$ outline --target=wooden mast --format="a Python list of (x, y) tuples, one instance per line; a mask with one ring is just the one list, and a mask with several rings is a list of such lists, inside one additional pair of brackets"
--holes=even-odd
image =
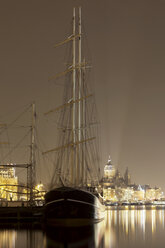
[[(73, 37), (72, 46), (73, 51), (72, 52), (72, 65), (73, 69), (72, 74), (72, 86), (73, 84), (72, 93), (72, 98), (73, 102), (72, 109), (72, 143), (75, 144), (76, 138), (76, 132), (75, 134), (76, 128), (76, 119), (75, 115), (76, 109), (75, 103), (76, 95), (76, 37), (75, 39), (76, 29), (75, 12), (75, 8), (73, 8)], [(72, 152), (71, 167), (72, 165), (71, 174), (71, 181), (74, 186), (75, 184), (75, 177), (74, 177), (76, 169), (76, 165), (75, 160), (76, 160), (75, 151), (75, 146), (74, 144), (72, 148)]]
[[(81, 7), (79, 7), (78, 11), (78, 19), (76, 14), (77, 12), (76, 8), (73, 8), (72, 30), (72, 34), (66, 39), (62, 42), (58, 43), (55, 47), (65, 44), (68, 42), (72, 42), (72, 65), (68, 67), (68, 69), (61, 73), (59, 73), (49, 79), (55, 79), (59, 77), (63, 76), (71, 72), (71, 82), (72, 86), (71, 93), (71, 99), (62, 105), (45, 113), (47, 115), (60, 110), (71, 107), (71, 124), (69, 128), (71, 132), (71, 140), (63, 144), (56, 148), (43, 152), (43, 155), (54, 151), (65, 150), (65, 148), (69, 148), (69, 158), (66, 162), (70, 172), (69, 177), (70, 185), (74, 187), (81, 186), (80, 182), (83, 186), (85, 182), (86, 184), (87, 172), (85, 162), (85, 155), (86, 143), (91, 141), (95, 139), (95, 137), (87, 138), (86, 131), (86, 99), (92, 96), (92, 94), (86, 95), (85, 92), (85, 87), (83, 77), (85, 68), (88, 68), (84, 59), (82, 63), (82, 35), (81, 12)], [(78, 20), (78, 24), (76, 21)]]
[(31, 134), (31, 155), (30, 168), (29, 166), (30, 172), (30, 186), (29, 184), (30, 190), (30, 205), (33, 205), (34, 198), (33, 195), (33, 191), (35, 184), (35, 176), (36, 178), (35, 171), (35, 128), (36, 116), (35, 103), (32, 103), (32, 117)]
[[(78, 43), (78, 78), (79, 82), (78, 86), (78, 99), (81, 99), (82, 97), (82, 50), (81, 33), (81, 7), (79, 7), (79, 28), (78, 32), (79, 36)], [(77, 169), (77, 176), (76, 174), (77, 182), (78, 186), (80, 183), (80, 174), (81, 176), (82, 175), (82, 145), (81, 142), (77, 147), (78, 152), (77, 157), (77, 164), (78, 162)], [(78, 141), (79, 143), (82, 139), (81, 132), (82, 125), (81, 127), (82, 121), (82, 104), (80, 100), (78, 103)], [(82, 176), (81, 178), (82, 180)]]

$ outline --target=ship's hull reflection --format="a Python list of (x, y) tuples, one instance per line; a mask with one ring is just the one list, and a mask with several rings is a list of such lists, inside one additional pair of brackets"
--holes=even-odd
[(45, 231), (46, 235), (46, 248), (51, 248), (58, 247), (62, 248), (63, 247), (69, 247), (83, 248), (87, 247), (94, 248), (99, 248), (104, 247), (103, 245), (103, 241), (104, 221), (101, 221), (103, 222), (97, 224), (85, 226), (69, 227), (56, 227), (54, 228), (46, 227)]

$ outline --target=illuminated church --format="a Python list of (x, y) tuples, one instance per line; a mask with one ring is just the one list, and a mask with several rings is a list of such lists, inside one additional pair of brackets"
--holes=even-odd
[(107, 163), (104, 168), (104, 175), (102, 180), (103, 186), (109, 186), (113, 187), (118, 186), (129, 186), (131, 183), (131, 177), (129, 173), (128, 168), (126, 170), (124, 174), (124, 177), (121, 176), (119, 170), (115, 168), (114, 164), (113, 166), (110, 157), (110, 155)]
[(114, 168), (116, 167), (112, 164), (110, 157), (109, 157), (108, 161), (104, 168), (104, 175), (101, 181), (101, 183), (103, 191), (103, 197), (105, 204), (114, 203), (118, 203), (145, 202), (150, 202), (155, 200), (157, 201), (161, 199), (163, 199), (164, 195), (161, 189), (156, 187), (152, 188), (148, 185), (143, 186), (135, 184), (131, 184), (131, 177), (129, 173), (128, 168), (126, 168), (124, 175), (125, 176), (121, 176), (119, 170)]
[(114, 167), (111, 162), (110, 155), (107, 163), (104, 168), (104, 177), (107, 178), (111, 178), (115, 177), (116, 171), (115, 167)]
[[(116, 167), (111, 163), (110, 155), (107, 163), (104, 168), (104, 175), (101, 182), (103, 190), (103, 197), (105, 202), (109, 201), (114, 202), (118, 202), (118, 201), (123, 199), (127, 194), (128, 196), (128, 189), (131, 184), (131, 178), (127, 167), (126, 171), (122, 177), (118, 169), (114, 168)], [(131, 190), (130, 194), (132, 194), (132, 187)]]

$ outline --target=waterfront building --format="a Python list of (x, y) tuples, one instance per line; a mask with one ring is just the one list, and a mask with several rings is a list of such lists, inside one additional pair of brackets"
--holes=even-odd
[(3, 200), (14, 201), (18, 200), (18, 193), (17, 195), (18, 187), (18, 179), (15, 175), (15, 168), (11, 168), (1, 167), (0, 170), (0, 199)]
[(140, 202), (145, 200), (145, 193), (144, 188), (143, 190), (140, 184), (137, 188), (134, 188), (134, 192), (133, 199), (131, 199), (135, 202)]
[[(44, 196), (46, 192), (43, 184), (41, 183), (40, 183), (36, 185), (35, 186), (33, 190), (33, 193), (34, 201), (39, 202), (39, 201), (43, 201), (44, 200)], [(22, 186), (18, 186), (19, 190), (19, 200), (22, 201), (28, 201), (29, 199), (30, 192), (31, 191), (27, 190), (27, 185), (20, 185)]]
[(118, 201), (119, 202), (131, 202), (133, 198), (134, 194), (134, 191), (132, 187), (128, 187), (127, 186), (123, 187), (117, 187), (116, 189), (116, 193)]
[(147, 188), (145, 193), (145, 197), (147, 201), (161, 200), (164, 196), (164, 194), (161, 189), (162, 188), (156, 188), (158, 187), (153, 188), (149, 187), (151, 188)]
[(44, 186), (41, 182), (39, 185), (38, 183), (35, 187), (34, 193), (35, 199), (35, 200), (39, 201), (42, 200), (43, 201), (44, 200), (44, 196), (46, 191), (45, 192)]
[(107, 187), (108, 188), (103, 188), (103, 196), (104, 202), (110, 201), (113, 202), (117, 202), (118, 200), (116, 195), (116, 191), (115, 188)]
[(131, 177), (127, 167), (123, 177), (121, 175), (118, 169), (116, 169), (114, 165), (113, 166), (110, 158), (110, 156), (108, 160), (108, 161), (104, 168), (104, 175), (101, 181), (102, 190), (103, 194), (103, 198), (105, 203), (112, 203), (116, 202), (121, 203), (131, 203), (146, 202), (159, 201), (164, 198), (164, 194), (161, 189), (157, 187), (153, 188), (148, 185), (143, 186), (135, 184), (131, 184)]
[(132, 188), (128, 186), (131, 182), (131, 178), (127, 168), (125, 173), (124, 176), (125, 177), (122, 177), (118, 169), (114, 168), (116, 167), (111, 163), (110, 155), (107, 163), (104, 168), (104, 175), (101, 181), (101, 182), (103, 189), (103, 197), (105, 202), (108, 201), (114, 202), (119, 201), (129, 201), (132, 196)]
[[(27, 185), (21, 183), (19, 185), (18, 178), (15, 174), (15, 168), (13, 167), (8, 168), (4, 166), (1, 166), (0, 169), (0, 201), (26, 201), (30, 198), (28, 196), (30, 192), (27, 189)], [(39, 201), (44, 199), (45, 192), (43, 184), (39, 183), (41, 184), (36, 185), (33, 191), (34, 193), (35, 200)]]

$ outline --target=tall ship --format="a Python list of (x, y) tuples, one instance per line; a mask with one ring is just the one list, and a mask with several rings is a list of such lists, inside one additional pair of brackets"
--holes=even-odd
[(55, 76), (55, 78), (61, 77), (65, 77), (64, 104), (53, 110), (48, 111), (45, 115), (55, 112), (60, 112), (58, 123), (59, 123), (59, 142), (58, 147), (45, 152), (43, 154), (55, 153), (54, 170), (52, 174), (50, 189), (45, 196), (45, 219), (47, 224), (56, 225), (64, 225), (68, 226), (73, 225), (86, 225), (92, 223), (101, 221), (104, 217), (105, 213), (105, 208), (102, 203), (102, 199), (99, 193), (100, 168), (99, 159), (99, 142), (97, 142), (98, 130), (98, 123), (96, 117), (96, 108), (93, 94), (91, 92), (87, 76), (86, 77), (87, 72), (92, 67), (85, 61), (82, 49), (82, 35), (81, 12), (81, 7), (77, 8), (79, 9), (73, 8), (73, 13), (72, 34), (65, 40), (57, 45), (56, 46), (68, 43), (71, 45), (71, 61), (68, 62), (68, 66), (65, 71)]

